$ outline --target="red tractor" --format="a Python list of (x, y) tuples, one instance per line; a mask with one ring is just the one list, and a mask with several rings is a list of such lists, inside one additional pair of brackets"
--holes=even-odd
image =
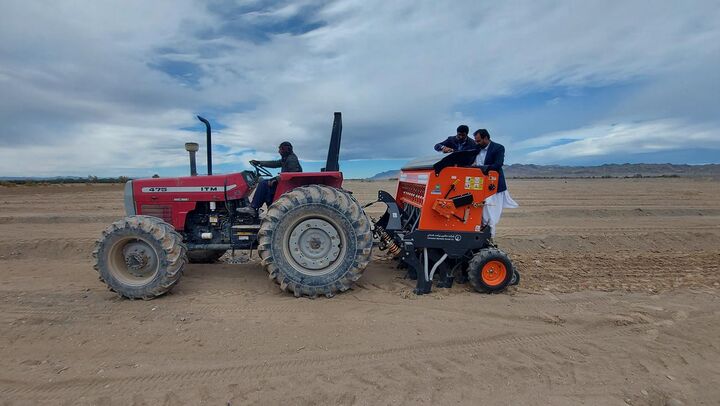
[[(492, 185), (497, 173), (482, 174), (478, 168), (444, 168), (458, 163), (447, 158), (461, 157), (462, 153), (455, 153), (430, 167), (404, 170), (403, 175), (411, 174), (414, 181), (400, 180), (397, 201), (381, 190), (378, 201), (388, 204), (388, 210), (375, 227), (351, 192), (342, 189), (343, 176), (339, 169), (339, 154), (342, 126), (341, 113), (335, 113), (326, 166), (320, 172), (280, 173), (272, 205), (261, 219), (249, 207), (249, 198), (262, 176), (271, 176), (270, 171), (256, 164), (253, 171), (219, 175), (212, 175), (211, 128), (207, 120), (197, 117), (206, 125), (208, 176), (197, 176), (195, 165), (196, 143), (187, 143), (186, 148), (190, 153), (191, 177), (139, 179), (126, 182), (124, 196), (126, 217), (110, 225), (97, 242), (93, 254), (100, 277), (111, 289), (128, 298), (151, 299), (166, 293), (179, 281), (186, 263), (214, 263), (228, 250), (257, 248), (264, 268), (283, 290), (293, 292), (295, 296), (331, 296), (348, 289), (360, 278), (370, 259), (374, 237), (409, 270), (408, 274), (418, 278), (417, 294), (429, 293), (436, 269), (444, 276), (437, 286), (452, 286), (452, 272), (466, 273), (477, 290), (496, 291), (504, 289), (517, 275), (505, 253), (487, 245), (488, 231), (476, 227), (481, 218), (483, 199), (493, 193)], [(482, 177), (488, 187), (481, 193), (476, 189), (457, 196), (449, 194), (469, 188), (453, 181), (470, 170), (474, 182)], [(453, 183), (442, 202), (438, 202), (437, 196), (445, 186), (427, 187), (432, 170), (442, 183)], [(495, 267), (486, 275), (495, 279), (483, 284), (483, 273), (489, 260)], [(454, 268), (447, 269), (446, 262), (452, 263)]]

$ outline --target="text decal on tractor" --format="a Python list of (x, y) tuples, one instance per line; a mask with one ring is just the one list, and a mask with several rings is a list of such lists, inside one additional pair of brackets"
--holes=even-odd
[(147, 193), (153, 192), (160, 193), (176, 193), (180, 192), (185, 193), (211, 192), (228, 191), (235, 189), (238, 186), (234, 184), (226, 187), (222, 185), (214, 186), (181, 187), (143, 187), (140, 192)]

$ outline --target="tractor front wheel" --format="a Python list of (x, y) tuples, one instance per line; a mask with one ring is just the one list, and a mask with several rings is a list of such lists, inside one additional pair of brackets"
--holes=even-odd
[(115, 222), (103, 231), (103, 236), (96, 243), (93, 255), (96, 261), (95, 268), (104, 282), (114, 291), (127, 298), (148, 300), (167, 293), (180, 279), (186, 260), (186, 248), (182, 241), (182, 237), (168, 224), (158, 217), (140, 216), (130, 216)]
[(269, 209), (260, 227), (258, 251), (269, 277), (277, 282), (283, 290), (293, 292), (296, 297), (324, 295), (328, 297), (348, 289), (360, 278), (370, 259), (372, 244), (372, 233), (369, 219), (357, 201), (346, 191), (323, 185), (311, 185), (296, 188), (280, 197)]

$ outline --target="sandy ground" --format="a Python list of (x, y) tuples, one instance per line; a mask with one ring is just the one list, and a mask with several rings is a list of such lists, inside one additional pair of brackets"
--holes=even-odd
[[(74, 405), (409, 404), (624, 405), (720, 405), (720, 182), (674, 179), (627, 180), (511, 180), (508, 185), (522, 208), (506, 212), (499, 231), (498, 244), (511, 255), (522, 273), (521, 284), (500, 295), (480, 295), (461, 285), (418, 298), (410, 293), (414, 285), (378, 253), (355, 289), (331, 299), (294, 299), (268, 280), (254, 257), (246, 264), (189, 265), (179, 286), (169, 295), (149, 302), (122, 300), (102, 286), (91, 267), (90, 248), (104, 226), (123, 215), (121, 186), (60, 186), (0, 188), (0, 405), (51, 404)], [(378, 188), (394, 190), (392, 182), (347, 182), (361, 201), (371, 201)]]

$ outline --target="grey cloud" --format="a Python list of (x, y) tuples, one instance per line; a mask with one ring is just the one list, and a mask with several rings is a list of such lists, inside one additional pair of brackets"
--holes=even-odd
[[(352, 158), (364, 158), (352, 152), (366, 153), (371, 143), (380, 141), (388, 147), (373, 154), (414, 155), (426, 144), (447, 131), (438, 128), (437, 123), (447, 123), (446, 129), (455, 128), (447, 119), (450, 105), (554, 86), (597, 86), (638, 79), (646, 80), (674, 72), (682, 59), (702, 45), (705, 50), (716, 49), (717, 31), (689, 31), (687, 20), (709, 19), (705, 9), (647, 9), (640, 3), (625, 5), (589, 4), (582, 7), (543, 3), (522, 7), (512, 4), (491, 9), (481, 6), (438, 6), (421, 4), (410, 11), (406, 5), (385, 5), (381, 14), (369, 3), (344, 2), (330, 6), (322, 16), (332, 24), (303, 37), (278, 39), (274, 44), (290, 62), (266, 67), (276, 80), (262, 83), (263, 93), (281, 96), (260, 107), (254, 115), (291, 117), (296, 127), (307, 129), (316, 126), (316, 112), (343, 109), (351, 114), (359, 128), (376, 128), (371, 132), (359, 132), (356, 145), (352, 141), (346, 146)], [(393, 136), (408, 136), (394, 129), (416, 125), (413, 142), (393, 142)], [(685, 14), (686, 19), (676, 17)]]
[[(720, 151), (720, 139), (717, 135), (717, 127), (710, 127), (706, 125), (692, 124), (678, 120), (666, 119), (652, 121), (613, 125), (601, 124), (572, 131), (549, 134), (519, 144), (520, 147), (533, 147), (546, 145), (547, 147), (527, 154), (527, 158), (539, 163), (547, 163), (560, 162), (580, 158), (604, 156), (613, 156), (633, 154), (645, 154), (701, 147)], [(552, 145), (557, 141), (572, 141), (559, 145)]]
[[(460, 121), (473, 127), (492, 121), (478, 113), (458, 114), (453, 106), (560, 86), (572, 88), (642, 81), (648, 85), (623, 105), (581, 128), (589, 128), (601, 122), (671, 119), (706, 125), (715, 112), (704, 89), (717, 85), (718, 60), (720, 35), (717, 23), (720, 12), (713, 2), (669, 3), (651, 8), (646, 2), (511, 2), (492, 4), (472, 3), (348, 1), (269, 4), (257, 2), (237, 11), (231, 3), (175, 2), (104, 2), (74, 6), (68, 3), (5, 2), (0, 21), (0, 37), (12, 40), (0, 42), (0, 119), (6, 129), (0, 133), (0, 174), (30, 174), (34, 171), (89, 170), (102, 162), (83, 158), (65, 147), (89, 145), (102, 150), (104, 167), (170, 167), (183, 160), (183, 151), (172, 152), (174, 143), (196, 135), (176, 130), (194, 124), (193, 112), (215, 111), (211, 119), (228, 127), (218, 133), (218, 140), (234, 150), (256, 148), (259, 154), (273, 154), (279, 140), (292, 139), (306, 159), (323, 159), (333, 110), (345, 112), (344, 158), (406, 158), (427, 153), (434, 142), (451, 133)], [(156, 69), (166, 60), (198, 68), (189, 85)], [(702, 105), (694, 111), (689, 103), (652, 103), (666, 95), (682, 93), (682, 89), (692, 89), (685, 97)], [(249, 40), (236, 24), (249, 23), (264, 36), (262, 41)], [(534, 136), (532, 122), (524, 130), (503, 135), (517, 143)], [(237, 104), (247, 107), (241, 112), (226, 112)], [(127, 145), (143, 146), (128, 155)], [(51, 151), (38, 144), (55, 146)]]
[(678, 69), (658, 76), (637, 91), (631, 94), (616, 107), (612, 114), (618, 117), (624, 117), (628, 113), (656, 119), (671, 117), (683, 117), (696, 122), (715, 122), (720, 124), (720, 104), (717, 99), (720, 94), (720, 52), (701, 52), (695, 58), (685, 61)]

